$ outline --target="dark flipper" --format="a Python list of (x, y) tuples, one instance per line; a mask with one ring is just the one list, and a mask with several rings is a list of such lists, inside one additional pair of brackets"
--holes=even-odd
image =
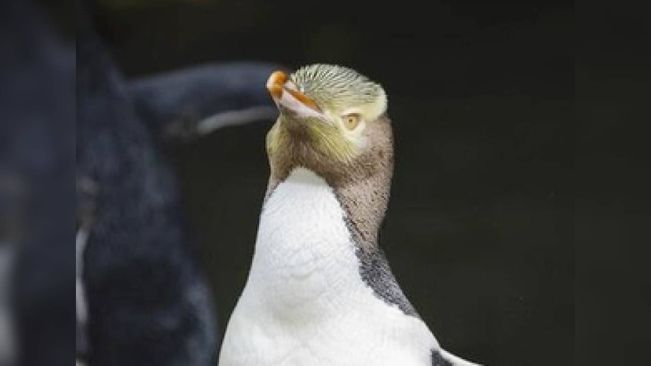
[(460, 358), (442, 349), (432, 350), (432, 366), (480, 366), (480, 365)]
[(442, 355), (439, 351), (433, 350), (432, 353), (432, 366), (453, 366), (453, 364), (442, 356)]
[(207, 134), (222, 127), (275, 118), (277, 114), (265, 87), (266, 78), (280, 67), (270, 63), (251, 63), (213, 64), (194, 67), (133, 80), (127, 84), (128, 92), (132, 99), (137, 112), (148, 125), (153, 134), (177, 140), (186, 140)]

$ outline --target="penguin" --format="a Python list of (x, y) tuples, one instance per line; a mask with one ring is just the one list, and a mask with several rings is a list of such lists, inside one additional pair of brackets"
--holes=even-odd
[[(73, 146), (76, 157), (78, 219), (76, 249), (77, 336), (76, 365), (165, 366), (201, 366), (214, 365), (217, 359), (216, 322), (213, 301), (207, 281), (194, 253), (194, 242), (181, 206), (181, 197), (176, 177), (162, 151), (156, 131), (172, 121), (155, 124), (138, 114), (128, 84), (93, 25), (93, 8), (81, 3), (77, 8), (76, 67), (76, 142)], [(56, 365), (46, 360), (31, 365)]]
[(324, 365), (425, 366), (475, 365), (445, 351), (401, 290), (378, 243), (378, 235), (387, 207), (393, 170), (393, 143), (391, 122), (387, 114), (387, 96), (381, 85), (349, 68), (336, 65), (316, 64), (303, 67), (290, 75), (278, 70), (271, 74), (266, 86), (279, 111), (279, 117), (266, 136), (266, 147), (270, 169), (270, 176), (260, 218), (254, 253), (247, 282), (228, 323), (220, 354), (220, 366)]

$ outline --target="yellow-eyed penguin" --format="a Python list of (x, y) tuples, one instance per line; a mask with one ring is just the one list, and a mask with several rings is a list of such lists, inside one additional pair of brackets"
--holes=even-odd
[(278, 70), (269, 77), (267, 86), (281, 114), (267, 136), (266, 145), (271, 171), (266, 197), (261, 214), (252, 264), (247, 282), (229, 322), (220, 354), (220, 366), (314, 365), (361, 366), (417, 366), (474, 365), (444, 351), (400, 289), (378, 244), (378, 231), (386, 211), (393, 168), (393, 144), (391, 123), (387, 115), (387, 97), (382, 87), (349, 68), (332, 65), (318, 64), (304, 67), (289, 76)]

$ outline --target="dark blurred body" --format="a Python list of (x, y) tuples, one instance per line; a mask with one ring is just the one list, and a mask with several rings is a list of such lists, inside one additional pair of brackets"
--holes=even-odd
[(0, 70), (0, 115), (0, 179), (6, 184), (0, 184), (0, 219), (2, 226), (0, 241), (6, 240), (12, 259), (8, 273), (9, 301), (8, 312), (11, 319), (10, 330), (3, 325), (1, 342), (9, 345), (19, 365), (71, 365), (74, 361), (75, 315), (74, 308), (74, 257), (72, 248), (74, 220), (74, 50), (64, 45), (49, 26), (45, 16), (27, 1), (2, 1), (0, 5), (0, 52), (2, 59)]
[[(77, 139), (78, 209), (86, 208), (80, 219), (79, 232), (88, 237), (86, 242), (78, 241), (77, 246), (82, 266), (79, 275), (87, 305), (87, 321), (82, 321), (77, 333), (88, 334), (82, 348), (78, 342), (79, 356), (92, 365), (135, 365), (206, 366), (215, 364), (218, 346), (212, 297), (197, 261), (193, 235), (188, 231), (175, 176), (161, 151), (166, 142), (191, 140), (225, 124), (246, 123), (242, 116), (251, 116), (251, 111), (263, 112), (271, 108), (265, 92), (250, 86), (262, 83), (275, 66), (259, 63), (219, 65), (213, 64), (179, 70), (133, 81), (125, 80), (93, 28), (94, 11), (86, 12), (83, 7), (77, 20)], [(252, 114), (258, 118), (265, 113)], [(95, 10), (90, 1), (88, 8)]]

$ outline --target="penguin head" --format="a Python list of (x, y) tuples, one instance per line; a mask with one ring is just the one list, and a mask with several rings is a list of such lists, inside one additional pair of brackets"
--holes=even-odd
[(273, 175), (284, 176), (296, 166), (308, 168), (325, 177), (341, 180), (359, 179), (371, 175), (390, 172), (392, 168), (393, 146), (391, 125), (386, 113), (387, 107), (387, 97), (383, 87), (350, 68), (334, 65), (316, 64), (303, 67), (289, 75), (281, 71), (272, 72), (266, 85), (279, 111), (279, 117), (267, 136), (267, 151)]

